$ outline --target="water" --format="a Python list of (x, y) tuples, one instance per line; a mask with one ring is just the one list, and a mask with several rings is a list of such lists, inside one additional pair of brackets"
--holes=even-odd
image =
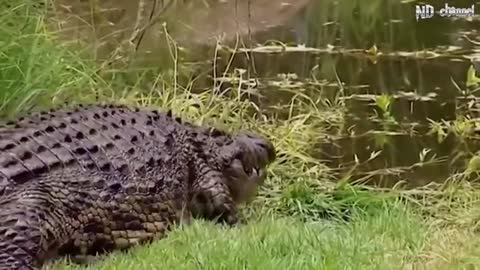
[[(188, 59), (202, 61), (211, 66), (214, 44), (213, 37), (223, 34), (225, 44), (234, 45), (235, 33), (240, 33), (244, 43), (251, 47), (256, 43), (278, 45), (278, 41), (291, 46), (302, 43), (307, 47), (319, 49), (312, 52), (299, 51), (276, 53), (255, 52), (237, 53), (229, 71), (242, 67), (260, 82), (263, 105), (288, 104), (292, 96), (273, 84), (280, 74), (295, 74), (295, 82), (306, 87), (318, 87), (318, 81), (322, 82), (322, 98), (333, 99), (339, 92), (338, 80), (342, 81), (344, 90), (342, 97), (346, 107), (344, 128), (327, 138), (319, 138), (313, 153), (335, 169), (346, 172), (357, 160), (361, 163), (355, 171), (355, 176), (385, 186), (391, 186), (402, 180), (412, 186), (421, 185), (434, 181), (441, 182), (456, 173), (464, 170), (469, 158), (479, 149), (474, 132), (470, 138), (449, 135), (441, 141), (436, 134), (429, 134), (431, 121), (454, 121), (464, 116), (477, 118), (476, 108), (468, 108), (468, 104), (475, 96), (474, 89), (466, 87), (467, 72), (478, 49), (473, 42), (478, 42), (479, 17), (464, 19), (435, 17), (417, 21), (415, 17), (415, 1), (381, 0), (329, 0), (291, 1), (293, 5), (284, 5), (285, 1), (252, 0), (248, 1), (200, 1), (196, 2), (178, 1), (164, 16), (172, 30), (168, 33), (190, 52)], [(161, 26), (156, 25), (143, 39), (140, 49), (143, 53), (138, 56), (138, 60), (158, 65), (165, 56), (165, 36)], [(127, 7), (133, 2), (117, 1), (109, 6), (116, 8), (119, 18), (109, 19), (119, 23), (100, 27), (93, 40), (108, 40), (109, 33), (115, 33), (115, 29), (133, 24), (135, 8)], [(395, 98), (389, 111), (398, 124), (385, 128), (385, 121), (375, 115), (382, 114), (374, 99), (383, 94), (389, 95)], [(449, 6), (468, 7), (474, 4), (480, 13), (479, 1), (449, 0)], [(230, 54), (220, 53), (217, 63), (217, 74), (224, 72)], [(107, 42), (94, 48), (99, 57), (108, 54), (112, 47)], [(421, 159), (422, 152), (437, 157), (432, 164), (424, 164)], [(374, 56), (365, 51), (376, 47), (383, 55)], [(374, 151), (382, 151), (375, 159), (367, 161)], [(423, 1), (440, 9), (438, 1)], [(116, 35), (116, 40), (128, 35)], [(328, 51), (329, 46), (334, 46), (335, 51)], [(198, 84), (199, 89), (209, 84)], [(81, 7), (72, 2), (73, 7)]]

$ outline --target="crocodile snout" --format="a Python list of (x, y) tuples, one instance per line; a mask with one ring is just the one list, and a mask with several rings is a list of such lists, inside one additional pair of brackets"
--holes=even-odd
[(259, 135), (252, 132), (245, 132), (238, 135), (238, 140), (243, 143), (246, 147), (250, 149), (251, 153), (257, 156), (257, 161), (259, 164), (256, 165), (263, 167), (268, 165), (273, 162), (276, 158), (276, 151), (274, 146), (271, 141)]

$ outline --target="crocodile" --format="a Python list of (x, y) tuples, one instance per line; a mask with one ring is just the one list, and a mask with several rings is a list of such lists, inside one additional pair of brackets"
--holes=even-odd
[(89, 104), (30, 113), (6, 123), (0, 127), (0, 269), (40, 269), (52, 259), (65, 255), (93, 256), (115, 250), (123, 250), (164, 237), (175, 225), (190, 223), (192, 219), (198, 218), (233, 226), (240, 223), (238, 206), (252, 200), (267, 176), (267, 168), (276, 158), (275, 148), (268, 139), (252, 131), (242, 130), (235, 134), (210, 126), (193, 124), (173, 115), (171, 110), (160, 111), (152, 108), (105, 104)]

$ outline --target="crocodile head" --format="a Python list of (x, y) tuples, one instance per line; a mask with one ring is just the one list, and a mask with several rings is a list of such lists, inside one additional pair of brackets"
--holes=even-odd
[(262, 185), (267, 175), (266, 171), (268, 165), (274, 161), (276, 157), (275, 149), (272, 143), (266, 139), (256, 134), (249, 132), (242, 132), (233, 137), (231, 143), (221, 146), (219, 154), (222, 160), (221, 171), (224, 175), (231, 193), (236, 203), (242, 203), (250, 201), (255, 195), (258, 187)]

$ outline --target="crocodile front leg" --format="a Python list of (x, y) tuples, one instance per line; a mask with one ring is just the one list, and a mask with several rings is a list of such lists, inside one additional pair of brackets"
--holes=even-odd
[(39, 269), (49, 259), (55, 255), (56, 251), (63, 241), (69, 237), (71, 229), (67, 224), (70, 224), (64, 214), (57, 207), (55, 198), (42, 190), (38, 189), (33, 190), (29, 189), (15, 194), (10, 194), (0, 199), (0, 270), (15, 269)]
[(197, 170), (196, 177), (192, 185), (191, 203), (190, 207), (194, 217), (202, 217), (210, 220), (214, 220), (231, 225), (238, 223), (238, 219), (237, 208), (229, 189), (224, 178), (223, 174), (213, 169), (206, 164), (197, 161)]

